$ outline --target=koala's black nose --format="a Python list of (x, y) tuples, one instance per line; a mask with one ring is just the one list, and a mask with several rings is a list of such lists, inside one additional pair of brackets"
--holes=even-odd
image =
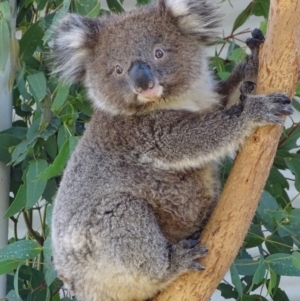
[(154, 78), (151, 72), (150, 67), (146, 64), (141, 62), (137, 62), (132, 65), (129, 71), (129, 75), (134, 87), (136, 91), (140, 93), (149, 89), (152, 89), (154, 86)]

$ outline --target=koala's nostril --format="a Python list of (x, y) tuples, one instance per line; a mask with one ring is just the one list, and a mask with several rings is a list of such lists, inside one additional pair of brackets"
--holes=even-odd
[(142, 93), (143, 91), (143, 89), (139, 87), (137, 87), (135, 88), (138, 93)]

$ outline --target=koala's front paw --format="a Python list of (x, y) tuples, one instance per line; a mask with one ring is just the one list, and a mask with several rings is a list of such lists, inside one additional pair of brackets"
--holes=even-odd
[(293, 110), (290, 99), (286, 95), (282, 94), (275, 93), (270, 95), (262, 96), (260, 95), (248, 97), (245, 103), (245, 111), (248, 115), (255, 123), (262, 124), (281, 124), (285, 121), (279, 116), (285, 116), (293, 114)]
[(187, 239), (179, 242), (171, 247), (170, 255), (171, 265), (174, 269), (185, 271), (192, 270), (196, 271), (205, 269), (202, 265), (194, 260), (205, 256), (208, 250), (205, 246), (200, 245), (198, 240), (191, 239)]

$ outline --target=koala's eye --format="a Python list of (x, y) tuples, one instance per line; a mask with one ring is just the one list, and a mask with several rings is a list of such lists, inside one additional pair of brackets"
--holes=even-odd
[(156, 49), (155, 52), (155, 57), (158, 59), (162, 58), (164, 55), (164, 51), (161, 49)]
[(118, 64), (115, 68), (115, 72), (119, 75), (121, 75), (123, 72), (123, 68), (119, 65)]

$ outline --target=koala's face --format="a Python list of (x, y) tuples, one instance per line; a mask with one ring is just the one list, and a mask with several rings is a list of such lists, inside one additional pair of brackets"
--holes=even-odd
[(56, 61), (56, 71), (64, 78), (72, 82), (79, 79), (83, 80), (95, 105), (105, 110), (116, 113), (138, 113), (161, 102), (171, 102), (173, 98), (182, 95), (196, 81), (203, 76), (203, 50), (207, 42), (211, 40), (213, 31), (217, 23), (215, 10), (204, 1), (188, 0), (162, 0), (157, 4), (148, 6), (123, 14), (100, 19), (89, 19), (74, 15), (68, 15), (59, 26), (54, 40), (58, 57)]

